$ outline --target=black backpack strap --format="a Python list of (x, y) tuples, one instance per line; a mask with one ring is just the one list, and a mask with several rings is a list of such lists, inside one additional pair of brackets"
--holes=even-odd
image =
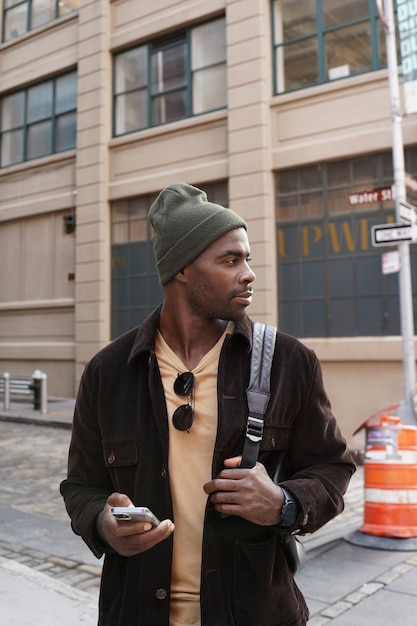
[(246, 392), (249, 411), (247, 422), (246, 436), (242, 456), (241, 468), (251, 468), (256, 464), (259, 453), (259, 449), (263, 434), (264, 415), (270, 398), (270, 376), (276, 338), (276, 327), (268, 326), (258, 322), (253, 323), (253, 333), (250, 382)]

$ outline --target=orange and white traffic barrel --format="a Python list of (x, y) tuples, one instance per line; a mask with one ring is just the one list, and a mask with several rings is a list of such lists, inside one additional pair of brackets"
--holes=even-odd
[(381, 416), (378, 424), (367, 424), (366, 433), (366, 444), (364, 464), (365, 499), (364, 508), (364, 522), (360, 528), (361, 532), (382, 537), (403, 538), (417, 537), (417, 426), (402, 425), (399, 417)]

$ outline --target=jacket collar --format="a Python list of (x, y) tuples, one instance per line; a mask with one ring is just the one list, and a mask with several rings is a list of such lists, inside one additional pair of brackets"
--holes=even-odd
[[(136, 335), (127, 361), (128, 365), (132, 363), (139, 354), (144, 353), (151, 354), (154, 350), (156, 333), (158, 328), (162, 305), (159, 305), (144, 321), (137, 329)], [(236, 322), (232, 340), (234, 340), (239, 336), (243, 338), (246, 344), (247, 352), (251, 351), (252, 343), (252, 320), (245, 314), (241, 319)]]

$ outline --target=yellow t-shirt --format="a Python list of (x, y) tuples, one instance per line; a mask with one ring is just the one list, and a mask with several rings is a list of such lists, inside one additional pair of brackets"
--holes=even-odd
[(175, 529), (173, 537), (173, 561), (172, 565), (170, 626), (200, 626), (200, 581), (203, 526), (207, 497), (203, 490), (203, 485), (211, 479), (213, 453), (217, 430), (218, 409), (217, 402), (217, 377), (219, 356), (226, 334), (233, 331), (233, 325), (231, 321), (220, 339), (192, 371), (195, 378), (194, 391), (191, 403), (194, 409), (194, 422), (189, 432), (176, 430), (172, 424), (172, 415), (177, 407), (187, 403), (187, 399), (177, 395), (174, 391), (173, 386), (178, 374), (188, 370), (158, 332), (155, 349), (164, 389), (168, 413), (169, 429), (169, 474), (173, 505)]

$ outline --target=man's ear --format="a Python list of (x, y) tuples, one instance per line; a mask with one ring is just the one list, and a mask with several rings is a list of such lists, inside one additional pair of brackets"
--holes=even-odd
[(185, 268), (182, 268), (175, 276), (175, 278), (181, 282), (185, 282)]

